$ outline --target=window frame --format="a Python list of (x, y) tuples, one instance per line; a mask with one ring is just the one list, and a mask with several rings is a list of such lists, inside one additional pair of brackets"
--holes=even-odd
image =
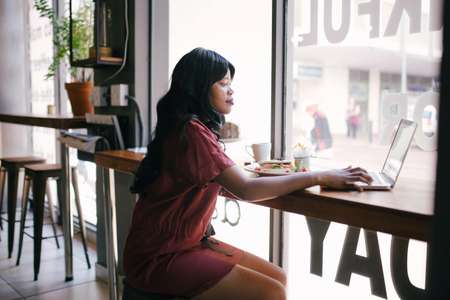
[[(281, 158), (286, 158), (286, 138), (290, 136), (286, 131), (287, 127), (286, 98), (289, 90), (286, 82), (288, 53), (287, 52), (287, 36), (289, 3), (289, 0), (272, 0), (272, 76), (271, 89), (272, 93), (271, 98), (272, 105), (271, 112), (271, 129), (272, 157)], [(283, 244), (288, 241), (284, 239), (284, 215), (282, 211), (274, 209), (270, 209), (270, 237), (269, 248), (270, 246), (269, 258), (271, 262), (283, 268)]]

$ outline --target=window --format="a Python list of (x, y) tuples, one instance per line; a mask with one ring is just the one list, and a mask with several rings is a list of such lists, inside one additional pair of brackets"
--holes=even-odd
[[(51, 64), (53, 52), (52, 43), (52, 26), (47, 18), (41, 18), (35, 9), (33, 0), (29, 0), (29, 56), (30, 66), (31, 88), (31, 113), (36, 114), (47, 114), (47, 106), (55, 104), (54, 82), (53, 78), (45, 79), (49, 65)], [(56, 138), (54, 129), (36, 127), (32, 127), (33, 147), (33, 152), (38, 156), (46, 158), (50, 162), (55, 162)]]
[[(69, 147), (70, 165), (77, 167), (79, 196), (85, 220), (90, 223), (96, 225), (97, 221), (96, 192), (96, 167), (95, 163), (78, 159), (77, 150)], [(86, 24), (93, 24), (94, 4), (93, 0), (72, 0), (72, 17), (76, 20), (83, 20), (78, 27), (74, 25), (74, 43), (84, 44), (85, 39), (92, 40), (92, 32), (86, 30), (85, 26), (90, 27)], [(66, 82), (70, 82), (81, 77), (79, 72), (84, 72), (85, 78), (92, 77), (93, 69), (85, 68), (69, 68), (69, 62), (66, 60), (64, 73)], [(79, 50), (74, 52), (75, 60), (87, 57), (88, 48), (82, 46)], [(61, 0), (64, 4), (64, 13), (67, 18), (69, 15), (69, 2), (66, 0)], [(72, 113), (68, 99), (65, 95), (62, 101), (67, 101), (67, 105), (60, 107), (66, 107), (69, 114)], [(86, 129), (75, 129), (76, 132), (86, 133)], [(71, 198), (74, 199), (75, 194), (71, 186)], [(76, 215), (78, 211), (74, 210), (73, 213)], [(61, 93), (66, 94), (66, 89)]]
[[(422, 124), (420, 134), (436, 137), (436, 108), (430, 99), (438, 99), (439, 85), (437, 81), (442, 51), (439, 1), (430, 0), (414, 1), (384, 0), (379, 1), (355, 0), (327, 1), (303, 0), (288, 1), (287, 18), (288, 70), (292, 64), (294, 72), (287, 73), (287, 109), (287, 151), (289, 156), (292, 152), (292, 146), (300, 142), (313, 150), (312, 166), (330, 168), (358, 165), (373, 170), (381, 169), (395, 128), (400, 118), (408, 118)], [(289, 299), (309, 298), (322, 299), (330, 298), (361, 299), (378, 298), (371, 290), (368, 277), (353, 275), (350, 282), (350, 288), (334, 281), (348, 225), (332, 223), (324, 239), (323, 273), (320, 277), (309, 272), (312, 259), (310, 255), (310, 236), (306, 218), (298, 215), (285, 214), (284, 264), (288, 271)], [(422, 144), (419, 139), (415, 139), (408, 155), (400, 177), (418, 178), (427, 181), (434, 181), (436, 157), (435, 148)], [(408, 258), (408, 271), (411, 282), (420, 289), (425, 287), (426, 244), (411, 240)], [(391, 280), (389, 251), (391, 240), (389, 235), (378, 233), (384, 279), (388, 298), (399, 298)], [(357, 253), (365, 257), (364, 240), (361, 233)]]
[[(52, 77), (45, 79), (49, 66), (52, 62), (53, 56), (53, 28), (48, 18), (40, 17), (34, 6), (34, 0), (29, 0), (29, 50), (31, 85), (31, 113), (35, 114), (46, 115), (48, 112), (48, 106), (58, 106), (56, 101), (58, 101), (55, 90), (60, 84), (55, 84), (56, 78)], [(80, 194), (80, 199), (83, 207), (85, 220), (96, 225), (96, 203), (95, 182), (96, 178), (95, 171), (95, 164), (76, 160), (77, 154), (76, 149), (70, 149), (71, 166), (78, 165), (78, 182)], [(56, 131), (52, 129), (32, 126), (33, 153), (38, 156), (46, 158), (48, 163), (55, 163), (57, 150), (59, 144), (56, 139)], [(87, 5), (92, 5), (92, 1), (81, 1), (73, 1), (74, 8), (78, 8), (83, 2)], [(55, 182), (50, 181), (51, 192), (55, 198), (56, 195), (56, 186)], [(68, 69), (64, 70), (68, 80), (70, 80), (70, 73)], [(48, 1), (49, 5), (52, 5), (53, 1)], [(66, 101), (67, 97), (63, 97), (62, 101)], [(64, 62), (65, 66), (68, 67), (68, 62)], [(74, 194), (72, 189), (71, 195), (73, 198)], [(62, 5), (64, 1), (60, 1)], [(67, 107), (63, 105), (60, 107)]]
[[(271, 0), (258, 0), (244, 1), (234, 0), (225, 2), (218, 0), (201, 1), (197, 0), (169, 0), (169, 63), (171, 71), (182, 55), (197, 47), (202, 47), (216, 51), (232, 62), (236, 69), (236, 73), (233, 82), (235, 105), (232, 113), (227, 117), (227, 121), (234, 123), (238, 126), (240, 134), (239, 140), (230, 143), (226, 142), (226, 152), (236, 163), (241, 165), (252, 158), (245, 153), (245, 145), (257, 142), (270, 142), (271, 92)], [(261, 257), (268, 259), (269, 255), (269, 209), (242, 202), (237, 202), (219, 198), (213, 222), (219, 239), (238, 246)], [(251, 22), (249, 22), (249, 15), (251, 11)]]
[[(53, 55), (53, 49), (52, 45), (53, 33), (52, 25), (48, 19), (40, 17), (34, 6), (34, 0), (28, 0), (29, 39), (28, 52), (29, 57), (31, 92), (31, 114), (47, 115), (49, 106), (55, 107), (55, 81), (54, 77), (46, 78), (48, 72), (48, 68), (52, 61)], [(32, 136), (32, 150), (34, 154), (39, 157), (45, 158), (48, 163), (56, 163), (56, 151), (57, 147), (56, 134), (54, 129), (33, 126), (31, 128)], [(49, 180), (50, 190), (54, 199), (56, 198), (56, 184), (53, 180)]]

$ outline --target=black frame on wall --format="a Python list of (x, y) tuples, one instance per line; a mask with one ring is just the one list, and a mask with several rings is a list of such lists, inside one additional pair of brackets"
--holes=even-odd
[(431, 246), (430, 263), (428, 267), (427, 285), (430, 291), (430, 295), (429, 299), (448, 299), (450, 292), (449, 276), (450, 268), (450, 236), (449, 232), (450, 226), (450, 187), (448, 184), (448, 179), (450, 167), (450, 143), (449, 139), (450, 135), (450, 120), (449, 116), (450, 110), (449, 104), (450, 90), (450, 82), (449, 77), (450, 57), (449, 51), (450, 39), (450, 21), (448, 17), (450, 14), (450, 3), (447, 1), (443, 1), (443, 53), (441, 65), (440, 103), (439, 112), (438, 130), (439, 134), (438, 141), (438, 156), (436, 176), (435, 206)]

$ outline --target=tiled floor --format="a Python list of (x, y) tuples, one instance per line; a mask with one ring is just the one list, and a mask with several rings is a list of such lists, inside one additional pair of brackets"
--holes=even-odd
[[(43, 240), (42, 247), (42, 256), (39, 277), (37, 281), (33, 281), (33, 240), (25, 235), (20, 266), (16, 266), (18, 236), (16, 227), (16, 237), (12, 259), (8, 259), (7, 254), (7, 226), (4, 221), (4, 229), (0, 233), (1, 238), (0, 245), (0, 300), (25, 299), (36, 299), (45, 300), (62, 299), (67, 300), (108, 299), (108, 289), (106, 284), (95, 279), (95, 269), (96, 255), (94, 246), (89, 248), (89, 252), (92, 268), (88, 269), (86, 263), (81, 242), (75, 238), (73, 247), (74, 255), (73, 261), (74, 265), (74, 280), (69, 282), (65, 282), (65, 269), (63, 243), (62, 237), (59, 237), (61, 248), (57, 249), (54, 239), (49, 239)], [(44, 226), (45, 235), (51, 233), (48, 226)]]

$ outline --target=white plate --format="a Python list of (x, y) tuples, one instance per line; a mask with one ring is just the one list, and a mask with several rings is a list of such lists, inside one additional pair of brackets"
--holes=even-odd
[(244, 170), (248, 171), (249, 172), (255, 173), (261, 176), (280, 176), (293, 174), (296, 172), (290, 169), (262, 169), (259, 164), (254, 163), (249, 165), (244, 166)]

